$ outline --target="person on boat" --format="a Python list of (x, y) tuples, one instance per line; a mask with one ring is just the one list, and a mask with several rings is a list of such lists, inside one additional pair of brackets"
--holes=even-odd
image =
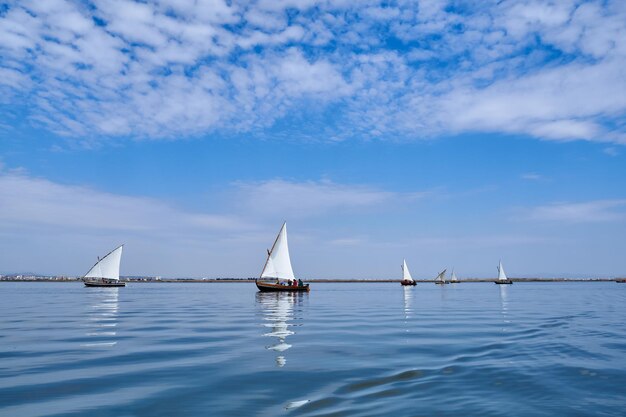
[(304, 285), (301, 279), (298, 279), (298, 285), (299, 287), (303, 287)]

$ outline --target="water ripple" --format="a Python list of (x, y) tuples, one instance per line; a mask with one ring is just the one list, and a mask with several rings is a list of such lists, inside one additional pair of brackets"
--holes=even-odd
[(397, 284), (316, 284), (310, 294), (261, 294), (248, 284), (133, 284), (121, 289), (87, 289), (78, 284), (2, 283), (0, 342), (0, 415), (20, 417), (55, 416), (256, 416), (415, 416), (419, 415), (618, 416), (626, 406), (625, 324), (626, 286), (616, 288), (614, 284), (517, 284), (508, 288), (485, 284), (463, 284), (442, 287), (427, 283), (404, 289)]

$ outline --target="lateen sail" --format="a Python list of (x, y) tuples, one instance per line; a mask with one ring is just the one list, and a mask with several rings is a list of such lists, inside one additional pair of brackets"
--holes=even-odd
[(286, 221), (282, 227), (271, 250), (270, 251), (264, 268), (261, 274), (261, 278), (276, 278), (284, 280), (294, 280), (295, 278), (291, 264), (288, 246)]
[(407, 265), (406, 260), (403, 260), (403, 264), (402, 268), (403, 272), (403, 280), (405, 281), (409, 281), (413, 282), (414, 281), (411, 275)]
[(85, 274), (84, 278), (101, 278), (113, 280), (119, 280), (119, 276), (120, 264), (123, 247), (123, 244), (109, 253), (101, 259)]
[(454, 270), (453, 268), (451, 276), (451, 281), (453, 282), (457, 282), (458, 280)]
[(499, 262), (498, 271), (498, 279), (501, 280), (507, 280), (507, 276), (506, 275), (501, 261)]
[(443, 282), (445, 282), (445, 277), (446, 269), (444, 269), (444, 270), (440, 272), (436, 278), (436, 281)]

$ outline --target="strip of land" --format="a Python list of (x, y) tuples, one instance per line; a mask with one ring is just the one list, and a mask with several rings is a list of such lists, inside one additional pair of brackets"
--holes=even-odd
[[(132, 283), (253, 283), (257, 278), (170, 278), (148, 277), (121, 277), (120, 281)], [(524, 277), (522, 278), (510, 278), (514, 282), (607, 282), (624, 281), (626, 278), (554, 278)], [(52, 277), (34, 276), (1, 276), (0, 282), (72, 282), (81, 281), (82, 277), (76, 277), (56, 276)], [(399, 283), (400, 279), (315, 279), (302, 279), (308, 283)], [(466, 283), (475, 283), (494, 282), (496, 278), (465, 278), (458, 281), (459, 284)], [(435, 279), (422, 280), (416, 279), (416, 283), (434, 283)]]

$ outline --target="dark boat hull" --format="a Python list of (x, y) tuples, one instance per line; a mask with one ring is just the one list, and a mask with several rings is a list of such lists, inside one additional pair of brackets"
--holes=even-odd
[(626, 283), (626, 279), (617, 279), (616, 282), (619, 283)]
[(448, 283), (444, 282), (435, 282), (435, 284), (440, 285), (444, 285)]
[(507, 279), (508, 280), (498, 280), (493, 282), (496, 284), (502, 285), (505, 284), (513, 284), (513, 282), (512, 281)]
[(288, 286), (263, 282), (255, 281), (256, 285), (260, 292), (310, 292), (309, 284), (305, 284), (304, 286)]
[(416, 282), (414, 281), (401, 281), (401, 285), (404, 286), (415, 286), (416, 284)]
[(105, 282), (89, 281), (85, 281), (84, 284), (87, 287), (123, 287), (127, 286), (125, 282)]

